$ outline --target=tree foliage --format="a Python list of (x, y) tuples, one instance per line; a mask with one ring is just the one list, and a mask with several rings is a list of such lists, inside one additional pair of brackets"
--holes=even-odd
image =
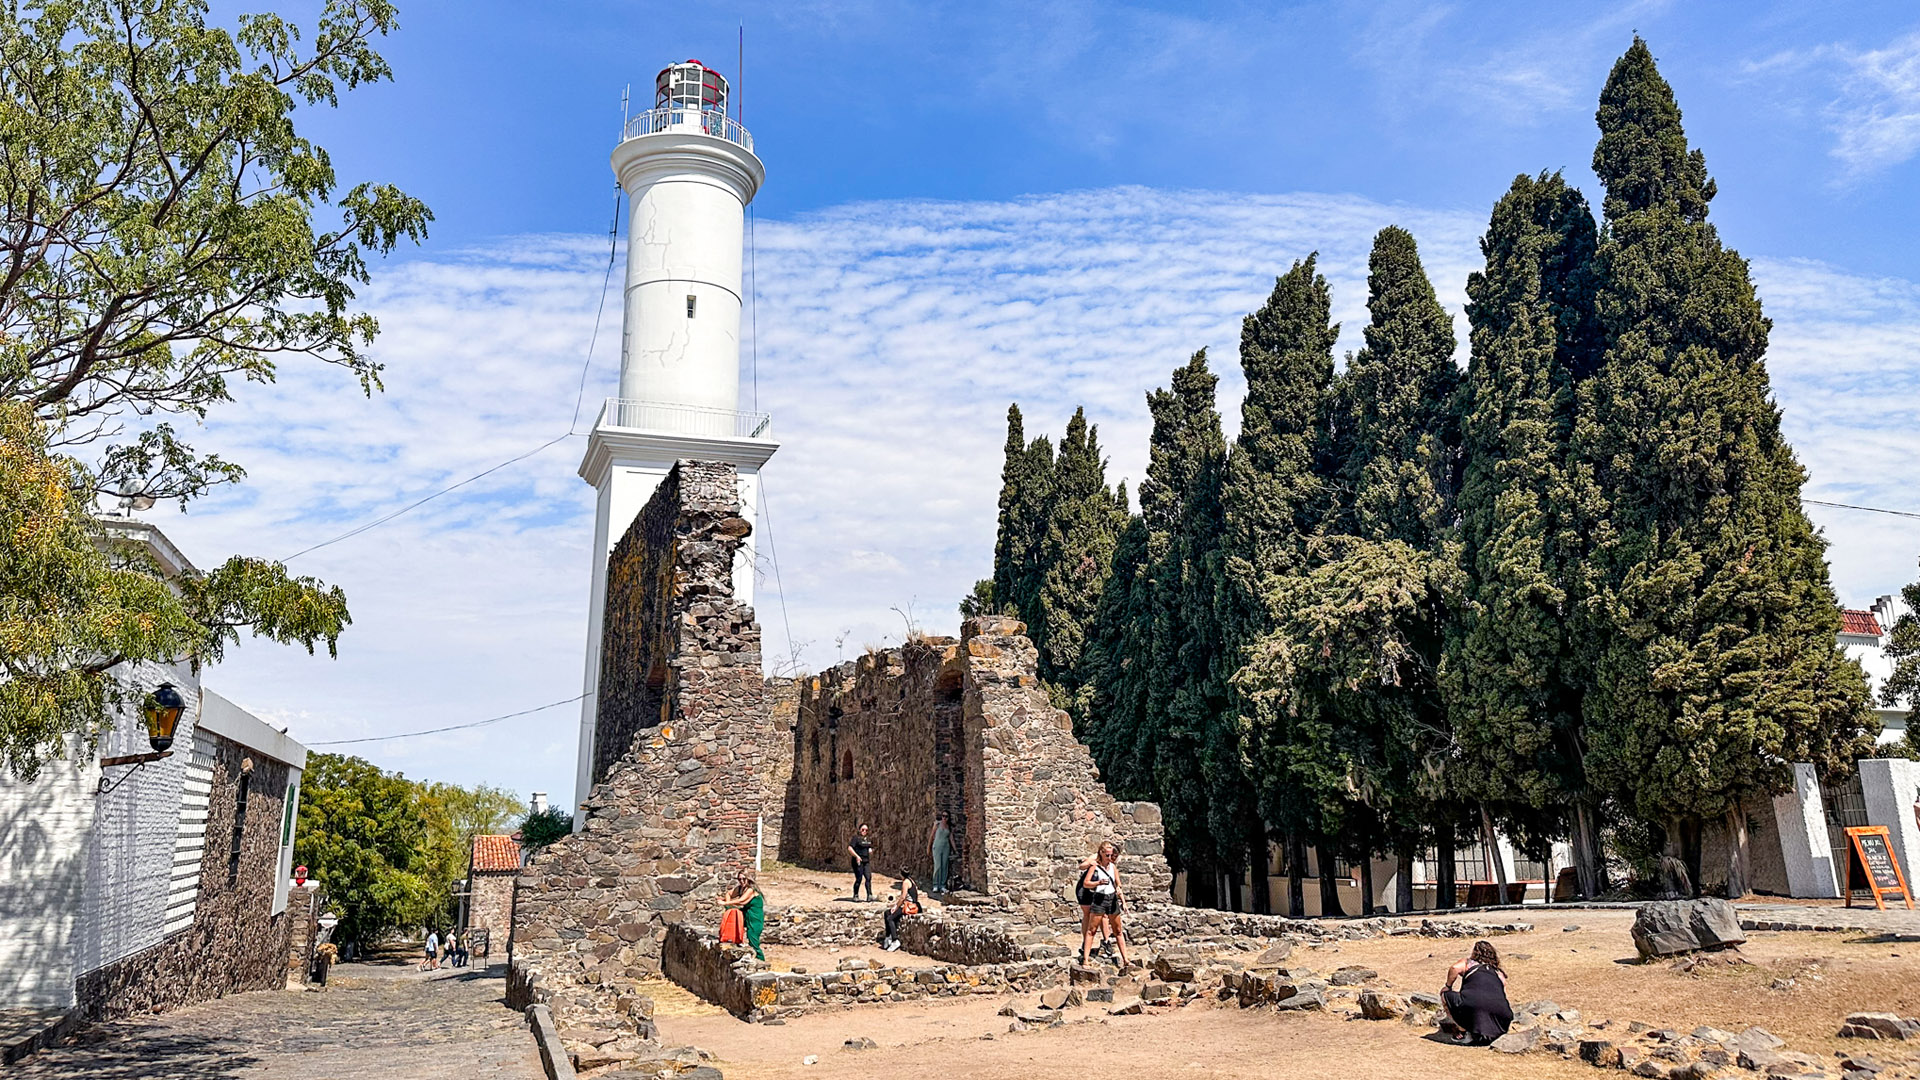
[[(1868, 747), (1871, 722), (1859, 666), (1845, 660), (1823, 546), (1799, 504), (1804, 475), (1781, 431), (1764, 362), (1768, 329), (1744, 262), (1721, 243), (1706, 214), (1716, 192), (1644, 41), (1637, 40), (1611, 71), (1597, 114), (1605, 228), (1557, 172), (1518, 176), (1492, 212), (1470, 280), (1471, 362), (1463, 377), (1451, 320), (1422, 267), (1413, 236), (1393, 226), (1377, 234), (1370, 260), (1365, 345), (1336, 378), (1330, 290), (1311, 255), (1277, 279), (1269, 299), (1242, 322), (1242, 427), (1229, 453), (1221, 438), (1204, 352), (1149, 395), (1149, 472), (1139, 488), (1140, 513), (1124, 522), (1089, 628), (1081, 606), (1058, 633), (1086, 703), (1080, 728), (1111, 786), (1125, 796), (1162, 801), (1171, 856), (1188, 873), (1189, 900), (1260, 908), (1265, 873), (1250, 906), (1232, 881), (1265, 861), (1269, 836), (1358, 860), (1391, 849), (1409, 873), (1416, 844), (1435, 844), (1446, 882), (1458, 828), (1497, 822), (1537, 855), (1571, 830), (1582, 892), (1602, 887), (1601, 834), (1696, 857), (1702, 820), (1723, 816), (1732, 854), (1727, 885), (1744, 889), (1745, 817), (1740, 807), (1783, 789), (1789, 761), (1841, 770)], [(1070, 529), (1042, 534), (1065, 488), (1093, 492), (1073, 430), (1058, 457), (1011, 419), (992, 589), (973, 604), (1044, 594)], [(1889, 705), (1920, 693), (1920, 619), (1898, 620), (1889, 649), (1899, 667), (1882, 694)], [(1039, 571), (1021, 570), (1020, 551), (1043, 550)]]
[(216, 662), (243, 631), (283, 643), (333, 649), (349, 618), (342, 593), (311, 578), (291, 576), (281, 564), (235, 556), (215, 569), (166, 576), (139, 545), (103, 528), (86, 510), (91, 497), (85, 468), (70, 458), (49, 453), (47, 427), (19, 402), (0, 401), (0, 673), (0, 751), (13, 774), (30, 780), (47, 759), (64, 755), (70, 736), (92, 737), (110, 725), (114, 710), (127, 707), (147, 689), (124, 686), (112, 669), (133, 660)]
[(1080, 671), (1089, 629), (1094, 621), (1112, 564), (1115, 547), (1129, 515), (1124, 484), (1117, 492), (1107, 484), (1097, 427), (1088, 425), (1083, 409), (1076, 409), (1062, 438), (1054, 464), (1044, 535), (1040, 548), (1041, 567), (1036, 617), (1028, 621), (1039, 656), (1039, 675), (1052, 691), (1056, 706), (1083, 714)]
[(427, 207), (389, 185), (361, 182), (343, 190), (326, 151), (298, 133), (296, 109), (337, 104), (339, 93), (390, 76), (371, 40), (395, 27), (395, 8), (385, 0), (327, 0), (311, 32), (274, 14), (241, 15), (234, 30), (211, 25), (199, 0), (44, 0), (0, 10), (0, 437), (7, 460), (4, 608), (6, 690), (0, 690), (0, 750), (12, 772), (28, 776), (73, 735), (99, 732), (124, 694), (108, 671), (126, 660), (216, 662), (242, 631), (331, 652), (348, 619), (342, 593), (264, 559), (237, 557), (210, 571), (163, 582), (134, 546), (113, 543), (88, 515), (95, 497), (190, 500), (244, 475), (239, 465), (193, 449), (165, 422), (123, 426), (127, 417), (179, 412), (199, 419), (243, 382), (269, 382), (285, 357), (337, 364), (370, 393), (381, 367), (366, 351), (378, 327), (353, 301), (368, 277), (367, 258), (424, 235)]
[(1082, 730), (1110, 787), (1130, 798), (1154, 799), (1162, 805), (1170, 858), (1198, 878), (1221, 861), (1210, 815), (1210, 787), (1192, 769), (1225, 695), (1218, 678), (1219, 634), (1213, 608), (1219, 549), (1221, 479), (1227, 451), (1215, 402), (1217, 382), (1203, 349), (1172, 374), (1169, 387), (1146, 395), (1153, 421), (1147, 474), (1139, 486), (1140, 511), (1121, 532), (1086, 657), (1083, 678), (1091, 700)]
[(334, 754), (310, 754), (302, 786), (294, 856), (326, 890), (330, 908), (341, 918), (335, 940), (371, 943), (392, 932), (449, 925), (454, 913), (454, 886), (465, 878), (474, 835), (499, 833), (515, 822), (524, 807), (515, 794), (489, 786), (466, 788), (453, 784), (410, 781), (397, 772), (386, 772), (361, 758)]
[(529, 849), (538, 849), (549, 845), (572, 833), (574, 824), (572, 816), (554, 807), (539, 812), (529, 811), (518, 825), (522, 845)]
[(1744, 794), (1783, 791), (1790, 761), (1812, 761), (1827, 770), (1851, 759), (1868, 723), (1863, 675), (1838, 649), (1839, 613), (1819, 538), (1799, 504), (1804, 473), (1782, 433), (1764, 362), (1769, 327), (1740, 255), (1725, 248), (1706, 216), (1715, 188), (1699, 151), (1688, 148), (1674, 97), (1644, 42), (1638, 39), (1613, 68), (1601, 97), (1595, 170), (1606, 187), (1606, 229), (1596, 253), (1600, 279), (1596, 305), (1605, 345), (1599, 372), (1587, 385), (1577, 441), (1608, 499), (1608, 536), (1597, 554), (1608, 576), (1596, 606), (1605, 626), (1587, 711), (1592, 776), (1640, 815), (1687, 833), (1698, 820), (1730, 813)]
[[(1535, 832), (1563, 825), (1575, 802), (1591, 807), (1596, 800), (1586, 781), (1581, 706), (1588, 689), (1583, 600), (1592, 594), (1585, 537), (1606, 515), (1590, 471), (1571, 457), (1577, 382), (1591, 374), (1597, 355), (1593, 299), (1597, 229), (1585, 199), (1557, 174), (1519, 175), (1495, 207), (1480, 244), (1486, 265), (1467, 280), (1472, 352), (1463, 401), (1463, 473), (1459, 504), (1467, 600), (1446, 632), (1446, 682), (1456, 751), (1449, 765), (1451, 786), (1467, 798), (1491, 806), (1511, 826), (1531, 824)], [(1585, 888), (1594, 889), (1592, 839), (1581, 830)]]

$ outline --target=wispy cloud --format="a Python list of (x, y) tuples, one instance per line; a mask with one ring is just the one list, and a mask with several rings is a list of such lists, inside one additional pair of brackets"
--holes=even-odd
[(1487, 111), (1509, 124), (1532, 124), (1560, 118), (1568, 109), (1588, 108), (1611, 60), (1625, 48), (1630, 30), (1669, 6), (1666, 0), (1648, 0), (1593, 8), (1542, 6), (1520, 15), (1508, 12), (1491, 14), (1481, 6), (1399, 0), (1393, 3), (1364, 5), (1365, 18), (1354, 38), (1354, 58), (1373, 73), (1376, 87), (1390, 112), (1403, 116), (1440, 106), (1455, 112)]
[[(792, 655), (816, 669), (861, 646), (900, 640), (908, 608), (928, 631), (954, 631), (956, 601), (989, 572), (1005, 407), (1020, 402), (1031, 434), (1060, 432), (1074, 407), (1085, 404), (1111, 458), (1110, 477), (1140, 478), (1149, 423), (1142, 396), (1198, 347), (1211, 348), (1230, 430), (1237, 423), (1239, 322), (1293, 260), (1317, 249), (1333, 285), (1344, 350), (1358, 345), (1371, 235), (1389, 222), (1410, 228), (1463, 338), (1460, 304), (1483, 216), (1325, 195), (1249, 196), (1123, 188), (996, 202), (865, 202), (758, 226), (758, 347), (746, 353), (743, 386), (772, 414), (783, 447), (764, 473), (764, 555), (758, 600), (770, 664)], [(602, 278), (604, 240), (550, 236), (387, 269), (368, 298), (383, 322), (389, 391), (367, 402), (330, 371), (296, 370), (216, 416), (202, 441), (251, 467), (249, 484), (160, 522), (203, 563), (235, 550), (283, 556), (552, 438), (567, 428)], [(335, 664), (264, 644), (244, 647), (209, 683), (309, 741), (391, 733), (485, 718), (580, 692), (592, 495), (574, 473), (582, 440), (573, 439), (361, 536), (303, 557), (294, 566), (345, 586), (357, 619)], [(1754, 269), (1775, 324), (1771, 366), (1789, 430), (1822, 498), (1908, 507), (1920, 485), (1920, 288), (1907, 281), (1860, 278), (1818, 263), (1759, 260)], [(565, 708), (475, 731), (358, 748), (408, 772), (570, 795), (577, 712)], [(1829, 531), (1841, 593), (1856, 604), (1905, 581), (1920, 529), (1831, 511), (1814, 515)], [(602, 327), (585, 415), (614, 385), (619, 326)]]
[(1854, 182), (1906, 161), (1920, 151), (1920, 30), (1903, 35), (1880, 48), (1862, 50), (1846, 44), (1830, 44), (1809, 49), (1785, 51), (1746, 66), (1749, 74), (1793, 72), (1814, 77), (1819, 88), (1830, 96), (1821, 110), (1835, 141), (1829, 153), (1843, 165), (1843, 181)]

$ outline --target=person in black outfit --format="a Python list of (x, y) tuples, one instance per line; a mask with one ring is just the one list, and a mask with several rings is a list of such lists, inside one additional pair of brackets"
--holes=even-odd
[(1505, 1034), (1512, 1024), (1513, 1012), (1506, 994), (1506, 976), (1495, 948), (1485, 940), (1475, 943), (1469, 958), (1456, 963), (1449, 970), (1442, 998), (1455, 1041), (1463, 1043), (1486, 1044)]
[(909, 875), (903, 873), (896, 886), (896, 891), (883, 915), (884, 930), (881, 940), (882, 947), (888, 951), (896, 951), (900, 948), (899, 935), (900, 924), (905, 916), (919, 913), (922, 909), (917, 885)]
[(848, 847), (851, 858), (854, 877), (853, 890), (853, 900), (858, 901), (860, 897), (861, 885), (864, 880), (868, 903), (873, 901), (871, 859), (872, 844), (868, 824), (861, 823)]

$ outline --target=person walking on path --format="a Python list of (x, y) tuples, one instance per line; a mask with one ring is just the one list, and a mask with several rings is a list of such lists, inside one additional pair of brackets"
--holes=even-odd
[(902, 874), (896, 885), (896, 889), (883, 916), (882, 947), (887, 951), (896, 951), (900, 948), (899, 929), (903, 917), (921, 912), (920, 895), (915, 882), (907, 874)]
[(930, 892), (937, 896), (946, 894), (952, 851), (952, 840), (949, 816), (943, 811), (937, 814), (930, 838), (930, 849), (933, 865), (933, 875), (930, 885)]
[(1469, 957), (1450, 967), (1441, 997), (1456, 1042), (1482, 1044), (1490, 1043), (1508, 1031), (1514, 1018), (1506, 992), (1506, 976), (1495, 947), (1483, 940), (1475, 943)]
[(1117, 866), (1117, 846), (1109, 841), (1099, 846), (1094, 864), (1083, 872), (1081, 883), (1091, 895), (1089, 909), (1092, 919), (1083, 929), (1082, 964), (1087, 965), (1095, 925), (1102, 925), (1118, 951), (1120, 971), (1124, 973), (1131, 967), (1126, 954), (1120, 916), (1124, 903)]
[[(1110, 956), (1112, 949), (1111, 941), (1106, 937), (1104, 920), (1095, 921), (1091, 911), (1094, 895), (1084, 882), (1088, 871), (1097, 864), (1098, 858), (1096, 854), (1087, 857), (1081, 861), (1076, 870), (1074, 880), (1075, 898), (1082, 920), (1083, 938), (1097, 932), (1100, 938), (1100, 952)], [(1090, 950), (1083, 941), (1083, 959), (1090, 954)]]
[(430, 928), (425, 941), (425, 958), (421, 965), (421, 970), (437, 970), (439, 966), (438, 954), (440, 941), (436, 931)]
[(854, 876), (852, 900), (859, 901), (861, 886), (865, 881), (868, 902), (873, 902), (871, 861), (872, 845), (869, 826), (863, 822), (858, 825), (856, 833), (848, 846), (848, 850), (852, 859), (852, 868)]
[(745, 942), (760, 961), (766, 959), (761, 943), (765, 917), (764, 896), (758, 888), (753, 873), (744, 869), (739, 872), (734, 891), (723, 899), (724, 906), (739, 913), (742, 919)]

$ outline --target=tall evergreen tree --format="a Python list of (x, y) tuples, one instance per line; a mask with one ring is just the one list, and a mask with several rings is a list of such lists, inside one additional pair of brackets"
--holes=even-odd
[(1039, 597), (1043, 575), (1043, 548), (1053, 495), (1054, 456), (1051, 443), (1042, 436), (1026, 443), (1021, 412), (1015, 403), (1009, 406), (991, 592), (995, 606), (1028, 622), (1031, 631), (1040, 614)]
[[(1293, 708), (1273, 678), (1242, 678), (1242, 667), (1280, 654), (1256, 651), (1281, 622), (1275, 593), (1306, 570), (1306, 538), (1324, 512), (1324, 482), (1314, 467), (1320, 452), (1322, 412), (1333, 375), (1332, 349), (1340, 328), (1330, 322), (1331, 291), (1311, 255), (1279, 278), (1266, 304), (1243, 321), (1240, 353), (1247, 386), (1240, 433), (1227, 460), (1221, 495), (1221, 538), (1215, 602), (1221, 637), (1216, 669), (1220, 683), (1233, 689), (1206, 727), (1199, 764), (1212, 800), (1213, 827), (1219, 836), (1263, 836), (1258, 850), (1264, 860), (1264, 824), (1293, 832), (1288, 847), (1296, 852), (1299, 833), (1321, 838), (1336, 833), (1339, 825), (1324, 816), (1325, 794), (1342, 786), (1345, 776), (1327, 764), (1328, 731), (1311, 713)], [(1263, 866), (1254, 873), (1255, 883), (1264, 883)]]
[(1597, 305), (1606, 345), (1601, 371), (1587, 384), (1577, 438), (1609, 499), (1612, 534), (1603, 547), (1609, 581), (1597, 607), (1608, 623), (1587, 705), (1591, 774), (1640, 814), (1665, 827), (1668, 848), (1697, 867), (1700, 821), (1722, 816), (1731, 834), (1727, 889), (1737, 896), (1747, 888), (1744, 796), (1782, 791), (1789, 761), (1836, 765), (1865, 737), (1869, 721), (1863, 673), (1837, 650), (1838, 610), (1819, 538), (1798, 501), (1804, 474), (1781, 431), (1763, 359), (1769, 328), (1741, 257), (1724, 247), (1706, 217), (1715, 188), (1699, 151), (1688, 148), (1676, 99), (1639, 38), (1613, 68), (1601, 96), (1594, 168), (1607, 189)]
[(1258, 654), (1264, 659), (1241, 680), (1274, 707), (1290, 710), (1297, 726), (1289, 760), (1302, 795), (1314, 799), (1321, 836), (1339, 836), (1338, 854), (1364, 860), (1389, 843), (1410, 863), (1416, 835), (1436, 816), (1443, 793), (1435, 778), (1447, 724), (1437, 680), (1443, 628), (1458, 591), (1454, 528), (1457, 445), (1455, 401), (1459, 379), (1452, 326), (1420, 263), (1413, 237), (1391, 226), (1377, 234), (1369, 266), (1369, 318), (1363, 349), (1352, 358), (1327, 416), (1334, 452), (1325, 455), (1329, 513), (1313, 535), (1304, 569), (1279, 589), (1278, 624)]
[(1219, 860), (1208, 811), (1207, 788), (1193, 773), (1202, 734), (1223, 697), (1214, 668), (1218, 639), (1212, 604), (1218, 545), (1219, 487), (1226, 449), (1215, 404), (1216, 381), (1203, 349), (1173, 373), (1170, 388), (1153, 391), (1147, 399), (1153, 422), (1148, 470), (1139, 488), (1140, 511), (1122, 535), (1088, 655), (1093, 702), (1088, 719), (1097, 725), (1090, 740), (1104, 775), (1129, 797), (1156, 799), (1163, 806), (1170, 859), (1188, 874), (1190, 900), (1206, 900)]
[(1601, 887), (1596, 795), (1586, 781), (1580, 706), (1589, 682), (1580, 647), (1581, 598), (1589, 593), (1583, 537), (1590, 524), (1604, 517), (1589, 474), (1570, 460), (1576, 381), (1591, 373), (1598, 353), (1593, 298), (1597, 229), (1585, 199), (1557, 174), (1520, 175), (1495, 207), (1481, 245), (1486, 267), (1469, 275), (1468, 288), (1472, 351), (1463, 417), (1462, 558), (1470, 601), (1449, 626), (1444, 676), (1457, 750), (1449, 765), (1452, 788), (1497, 812), (1515, 833), (1553, 831), (1570, 805), (1574, 857), (1581, 894), (1591, 899)]
[(1039, 673), (1058, 706), (1084, 715), (1084, 701), (1080, 699), (1079, 672), (1088, 632), (1096, 615), (1111, 568), (1115, 547), (1128, 517), (1124, 488), (1117, 494), (1107, 483), (1096, 428), (1088, 424), (1081, 408), (1071, 418), (1054, 462), (1049, 506), (1040, 551), (1038, 617), (1030, 622), (1030, 633), (1039, 652)]

